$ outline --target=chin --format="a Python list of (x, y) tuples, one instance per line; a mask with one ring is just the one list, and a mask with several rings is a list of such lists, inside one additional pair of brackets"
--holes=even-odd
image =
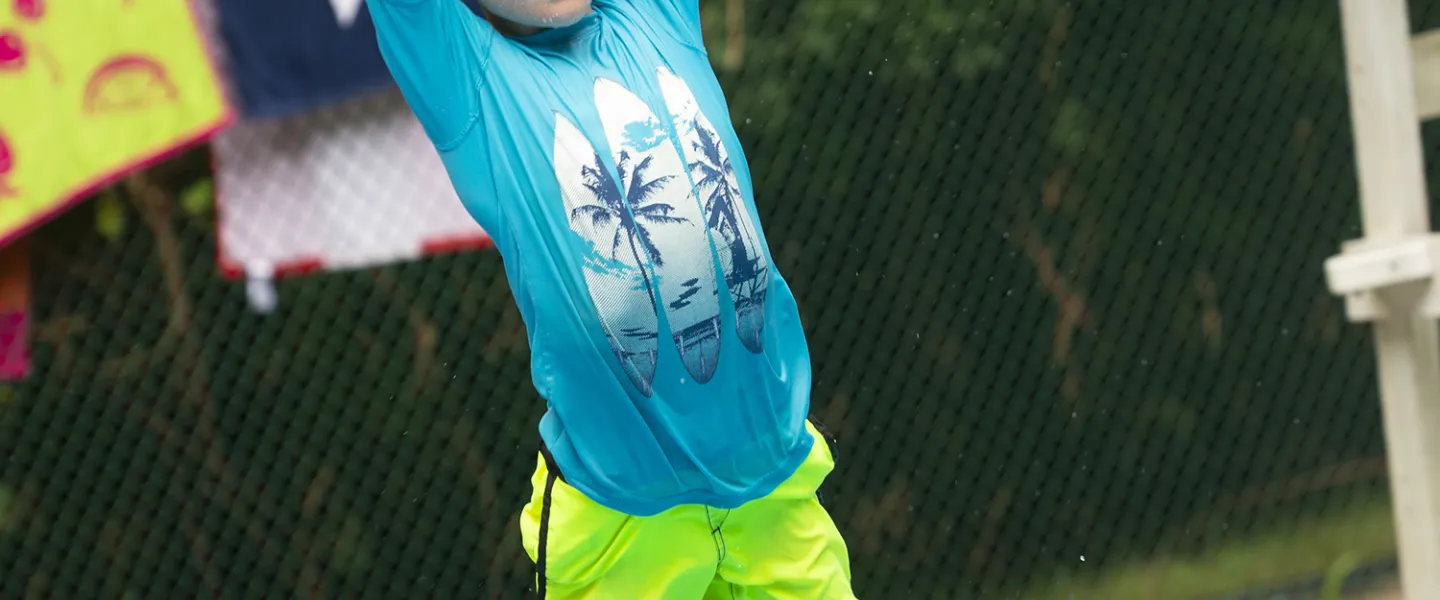
[(572, 25), (579, 21), (592, 11), (591, 0), (489, 0), (481, 3), (499, 16), (520, 25), (541, 28), (554, 28)]

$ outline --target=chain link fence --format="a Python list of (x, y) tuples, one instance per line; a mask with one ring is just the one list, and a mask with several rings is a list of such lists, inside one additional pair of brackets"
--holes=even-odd
[[(1374, 360), (1366, 328), (1346, 324), (1342, 304), (1324, 289), (1321, 263), (1359, 230), (1338, 8), (1312, 1), (1182, 3), (908, 0), (705, 0), (706, 33), (755, 175), (756, 194), (775, 260), (799, 299), (815, 362), (814, 411), (838, 437), (840, 467), (825, 486), (827, 503), (848, 539), (860, 598), (1167, 599), (1225, 597), (1354, 568), (1384, 571), (1393, 548)], [(243, 285), (217, 274), (213, 211), (175, 198), (211, 176), (200, 152), (130, 179), (103, 202), (90, 202), (30, 236), (37, 314), (32, 378), (0, 391), (0, 598), (518, 598), (534, 577), (515, 526), (528, 489), (543, 404), (530, 386), (526, 338), (497, 253), (479, 252), (281, 281), (275, 313), (251, 313)], [(1440, 26), (1440, 10), (1416, 8), (1417, 26)]]

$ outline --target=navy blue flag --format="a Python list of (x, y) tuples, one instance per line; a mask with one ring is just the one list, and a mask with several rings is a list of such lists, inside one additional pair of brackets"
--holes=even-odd
[(214, 0), (219, 19), (219, 32), (226, 46), (229, 71), (241, 113), (252, 118), (287, 116), (337, 102), (391, 83), (391, 78), (378, 50), (375, 29), (363, 0)]
[[(242, 115), (251, 118), (281, 117), (325, 106), (392, 84), (392, 79), (379, 52), (375, 29), (364, 0), (214, 0), (219, 19), (220, 34), (227, 47), (228, 67)], [(463, 2), (474, 11), (480, 10), (474, 0), (450, 0)]]

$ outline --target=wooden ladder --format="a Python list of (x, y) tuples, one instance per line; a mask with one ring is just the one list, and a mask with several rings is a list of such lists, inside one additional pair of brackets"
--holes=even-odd
[(1392, 498), (1394, 504), (1402, 584), (1407, 598), (1418, 600), (1440, 598), (1440, 334), (1440, 236), (1431, 230), (1420, 127), (1424, 119), (1440, 117), (1440, 32), (1412, 36), (1406, 0), (1341, 0), (1350, 103), (1365, 237), (1343, 244), (1342, 253), (1326, 262), (1325, 269), (1330, 290), (1345, 298), (1347, 316), (1352, 322), (1372, 324), (1376, 346)]

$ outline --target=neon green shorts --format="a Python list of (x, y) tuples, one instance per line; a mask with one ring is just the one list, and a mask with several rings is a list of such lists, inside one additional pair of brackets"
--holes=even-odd
[(834, 468), (833, 454), (814, 426), (806, 424), (816, 441), (809, 456), (795, 474), (769, 495), (730, 511), (685, 504), (651, 517), (632, 517), (601, 506), (552, 474), (542, 454), (532, 480), (534, 491), (519, 520), (524, 547), (537, 566), (539, 596), (553, 600), (734, 600), (853, 600), (848, 550), (833, 521), (817, 499), (817, 488)]

